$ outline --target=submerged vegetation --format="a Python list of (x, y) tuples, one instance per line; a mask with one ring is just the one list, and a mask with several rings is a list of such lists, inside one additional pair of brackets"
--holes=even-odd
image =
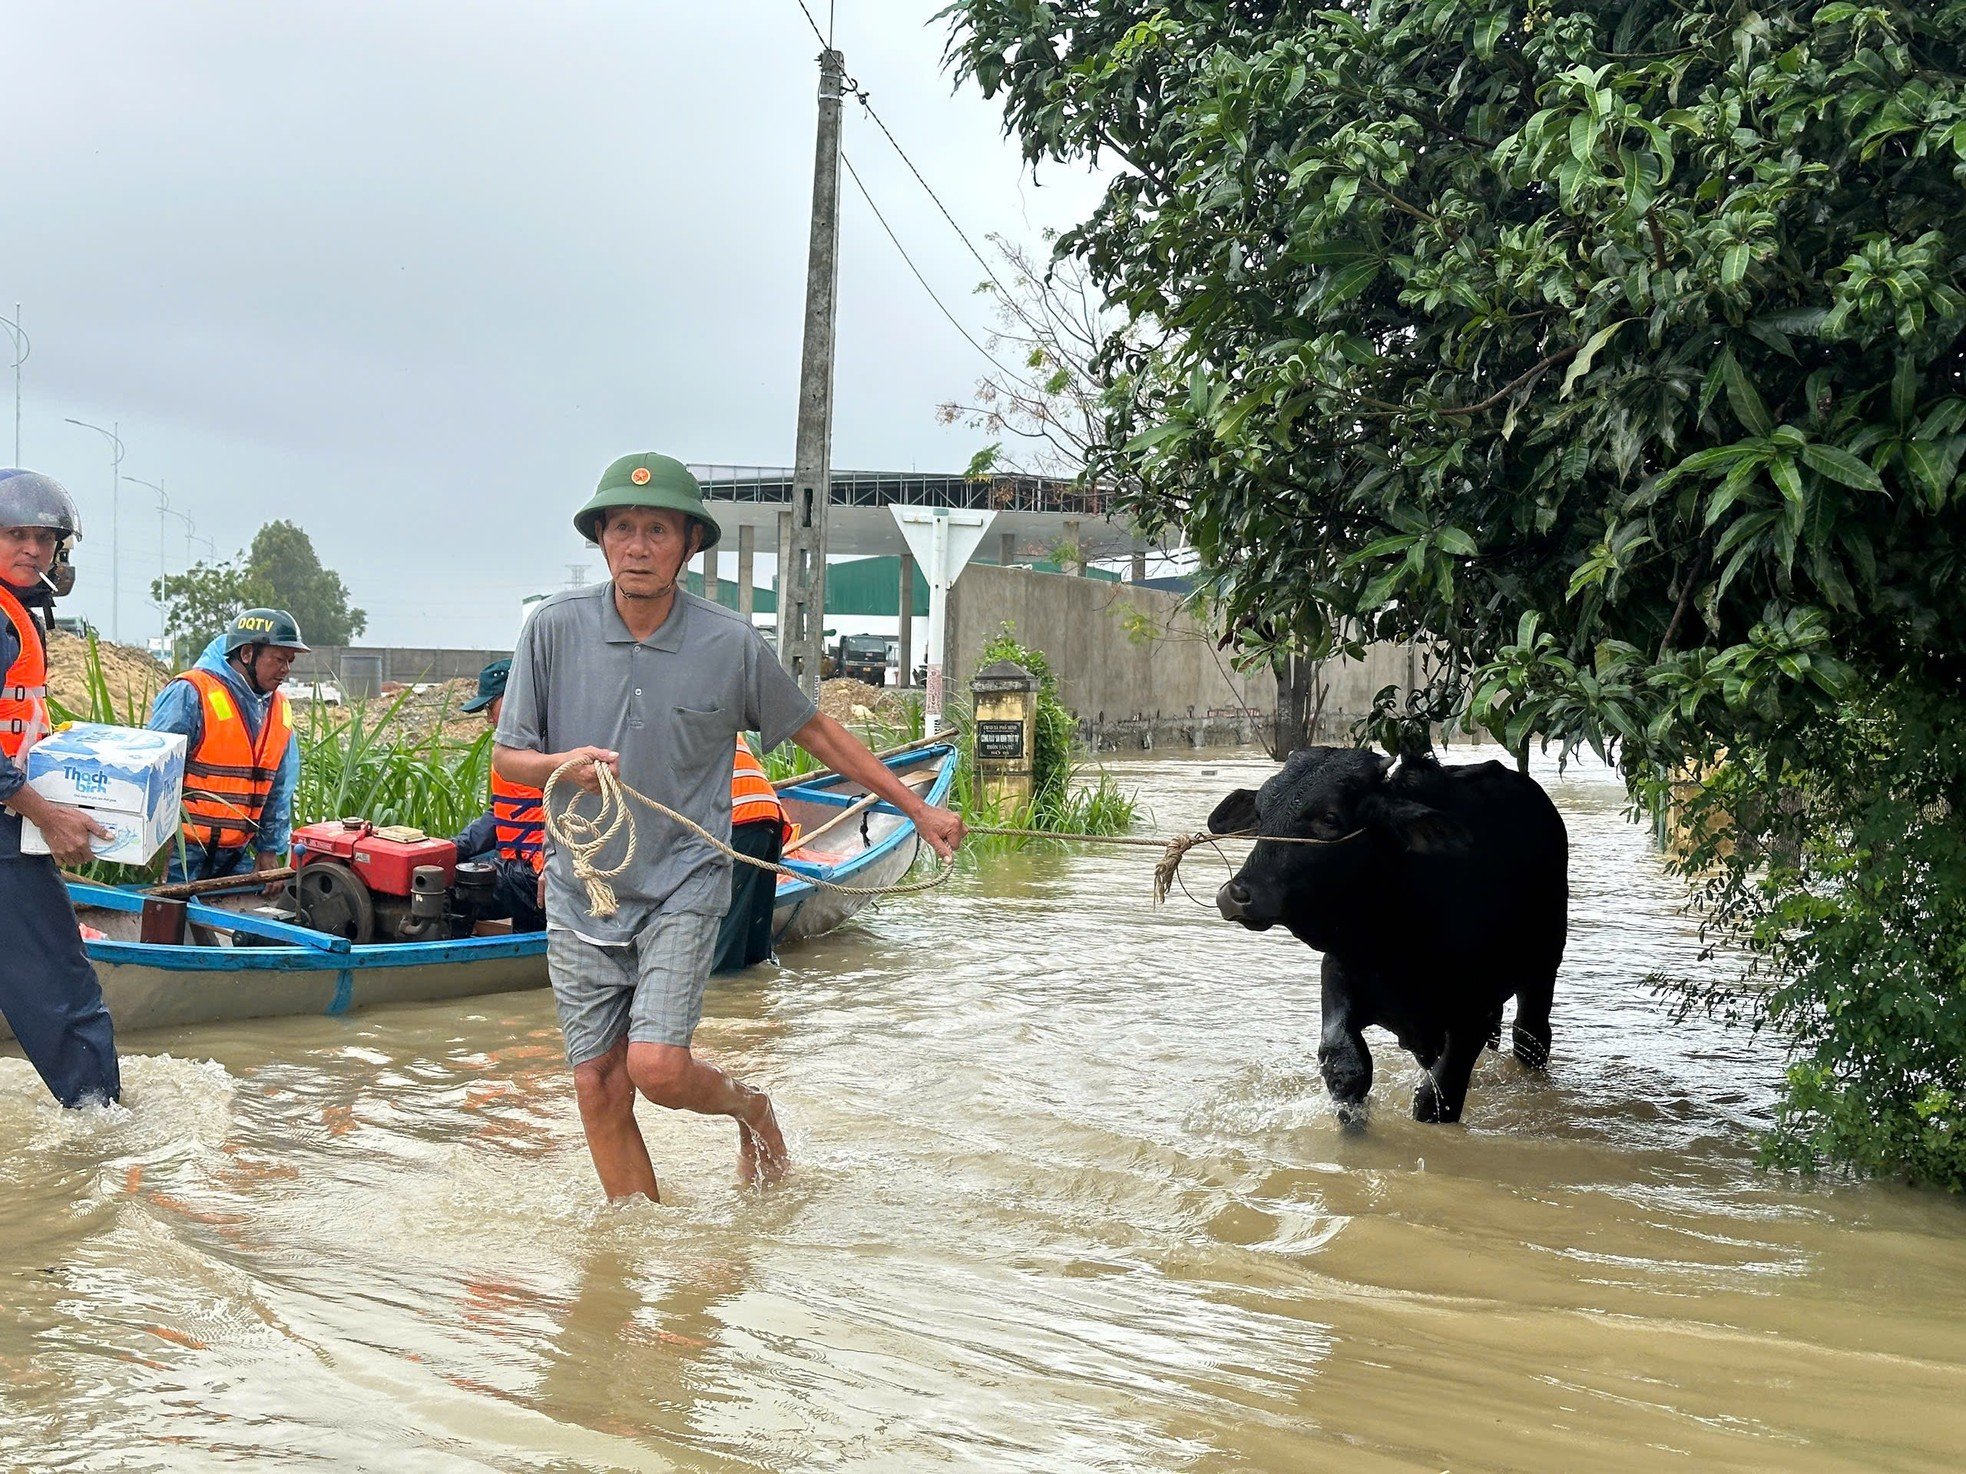
[[(426, 736), (406, 737), (390, 728), (411, 693), (405, 691), (371, 709), (360, 705), (339, 708), (321, 703), (300, 703), (295, 706), (295, 726), (301, 760), (292, 816), (295, 826), (358, 814), (380, 825), (407, 825), (441, 837), (457, 833), (483, 812), (487, 802), (492, 740), (489, 727), (470, 743), (445, 737), (441, 718)], [(90, 635), (85, 675), (89, 707), (80, 711), (51, 700), (54, 719), (141, 726), (149, 719), (148, 702), (131, 691), (119, 708), (114, 698), (94, 635)], [(148, 879), (151, 868), (98, 864), (86, 871), (93, 877), (122, 881)], [(158, 686), (167, 679), (160, 667)]]
[[(372, 706), (299, 703), (294, 712), (301, 764), (294, 802), (294, 826), (357, 814), (379, 825), (407, 825), (441, 837), (457, 833), (483, 812), (488, 796), (492, 743), (490, 727), (468, 742), (448, 735), (444, 711), (422, 736), (405, 736), (397, 719), (412, 694), (407, 691)], [(968, 711), (952, 712), (951, 735), (961, 754), (949, 802), (972, 824), (1100, 834), (1123, 833), (1135, 822), (1137, 802), (1101, 769), (1088, 776), (1073, 753), (1073, 719), (1055, 698), (1055, 686), (1042, 654), (1017, 644), (1007, 628), (985, 652), (985, 663), (1007, 657), (1025, 665), (1046, 682), (1040, 710), (1039, 762), (1043, 780), (1033, 804), (1012, 810), (975, 803)], [(142, 726), (148, 718), (148, 701), (132, 691), (117, 705), (95, 638), (91, 634), (86, 661), (87, 709), (50, 702), (55, 719)], [(854, 723), (853, 730), (876, 752), (922, 737), (922, 708), (919, 700), (906, 702), (903, 723)], [(811, 755), (788, 743), (765, 756), (766, 770), (774, 780), (815, 770)], [(86, 868), (89, 876), (114, 881), (148, 880), (150, 868), (97, 864)], [(1014, 846), (1025, 841), (980, 836), (973, 844), (987, 849)]]
[[(1018, 642), (1014, 627), (1007, 622), (984, 648), (978, 668), (1008, 659), (1029, 671), (1040, 680), (1032, 800), (1012, 807), (981, 800), (976, 795), (972, 714), (962, 697), (949, 699), (944, 710), (949, 739), (956, 744), (959, 757), (948, 803), (972, 826), (1035, 829), (1061, 834), (1111, 835), (1128, 832), (1138, 819), (1139, 801), (1100, 766), (1087, 760), (1076, 744), (1076, 719), (1057, 697), (1056, 681), (1044, 652)], [(855, 722), (847, 725), (876, 752), (917, 740), (924, 735), (923, 703), (917, 696), (906, 701), (904, 722)], [(812, 771), (815, 765), (804, 751), (788, 743), (766, 755), (766, 770), (774, 781)], [(1036, 841), (1019, 837), (978, 835), (969, 842), (972, 848), (987, 850), (1014, 848)]]

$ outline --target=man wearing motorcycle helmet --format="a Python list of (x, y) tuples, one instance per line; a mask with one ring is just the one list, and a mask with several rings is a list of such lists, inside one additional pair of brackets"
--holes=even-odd
[[(45, 585), (59, 544), (80, 538), (80, 519), (68, 492), (50, 477), (18, 469), (0, 469), (0, 960), (0, 1010), (37, 1073), (62, 1106), (115, 1101), (120, 1096), (120, 1074), (112, 1027), (95, 973), (83, 949), (79, 926), (57, 866), (88, 863), (93, 838), (110, 838), (110, 832), (79, 808), (49, 801), (25, 784), (24, 761), (28, 751), (47, 731), (45, 632), (22, 597)], [(22, 855), (20, 841), (23, 820), (34, 824), (48, 843), (51, 855)]]

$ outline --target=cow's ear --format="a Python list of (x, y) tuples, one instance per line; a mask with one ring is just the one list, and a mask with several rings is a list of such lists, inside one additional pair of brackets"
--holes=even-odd
[(1210, 833), (1223, 835), (1255, 830), (1258, 826), (1255, 791), (1247, 788), (1235, 789), (1218, 805), (1209, 817), (1207, 828)]
[(1468, 853), (1472, 837), (1462, 825), (1438, 810), (1424, 804), (1402, 799), (1379, 798), (1370, 803), (1370, 817), (1390, 831), (1404, 848), (1415, 854), (1457, 856)]

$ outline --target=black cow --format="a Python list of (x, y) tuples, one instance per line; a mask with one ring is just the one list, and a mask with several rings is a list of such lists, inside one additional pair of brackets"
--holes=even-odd
[(1452, 1122), (1461, 1116), (1471, 1072), (1484, 1044), (1498, 1046), (1503, 1003), (1516, 996), (1513, 1042), (1516, 1059), (1535, 1069), (1548, 1062), (1552, 993), (1567, 930), (1567, 833), (1554, 805), (1535, 781), (1499, 763), (1443, 767), (1427, 755), (1395, 761), (1364, 750), (1321, 747), (1297, 751), (1260, 790), (1236, 789), (1210, 815), (1210, 831), (1317, 840), (1314, 844), (1261, 842), (1217, 896), (1221, 915), (1259, 932), (1279, 923), (1323, 955), (1320, 1066), (1342, 1121), (1359, 1120), (1374, 1068), (1362, 1031), (1373, 1024), (1390, 1030), (1428, 1072), (1413, 1105), (1418, 1120)]

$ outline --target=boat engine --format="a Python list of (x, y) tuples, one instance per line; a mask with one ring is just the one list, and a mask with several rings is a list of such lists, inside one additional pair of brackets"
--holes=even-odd
[(493, 867), (485, 862), (459, 862), (455, 844), (406, 826), (376, 827), (364, 819), (352, 818), (308, 825), (293, 832), (293, 876), (289, 893), (296, 923), (359, 943), (443, 940), (468, 935), (492, 901)]

